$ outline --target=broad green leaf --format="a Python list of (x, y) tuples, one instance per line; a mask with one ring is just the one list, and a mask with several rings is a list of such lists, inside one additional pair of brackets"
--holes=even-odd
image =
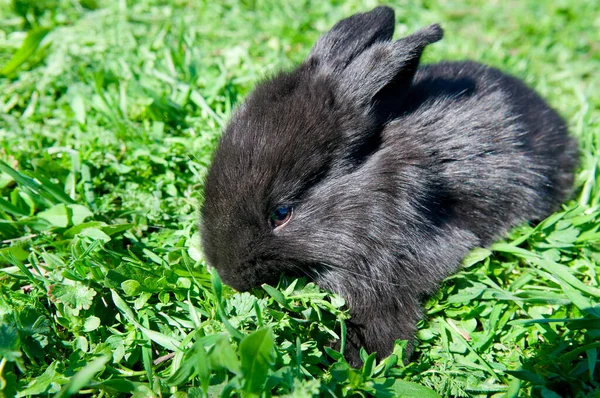
[(42, 257), (47, 267), (51, 268), (52, 269), (58, 269), (65, 268), (66, 266), (63, 260), (58, 256), (52, 253), (44, 252), (43, 251), (42, 256)]
[(127, 223), (125, 224), (113, 224), (104, 226), (101, 228), (103, 232), (107, 234), (109, 236), (111, 236), (130, 229), (135, 225)]
[(131, 394), (139, 387), (143, 385), (143, 384), (139, 382), (135, 382), (125, 379), (119, 379), (115, 378), (115, 379), (106, 380), (96, 384), (93, 386), (105, 387), (109, 390), (114, 390), (121, 393), (127, 393)]
[(0, 190), (3, 189), (4, 189), (10, 185), (14, 180), (8, 175), (1, 173), (0, 174)]
[(428, 388), (418, 384), (409, 381), (401, 380), (396, 380), (393, 386), (394, 396), (397, 398), (441, 398), (441, 396), (434, 391)]
[(67, 206), (71, 209), (71, 216), (72, 224), (75, 226), (82, 224), (86, 219), (95, 215), (86, 207), (81, 205), (75, 204), (71, 204)]
[(106, 223), (99, 221), (90, 221), (88, 222), (82, 223), (74, 226), (65, 231), (63, 234), (66, 237), (71, 238), (78, 234), (85, 229), (90, 228), (96, 228), (101, 229), (107, 225)]
[(565, 217), (566, 213), (564, 212), (560, 212), (552, 215), (548, 217), (539, 224), (536, 228), (536, 229), (540, 230), (541, 229), (546, 229), (554, 225), (563, 218)]
[(147, 249), (143, 249), (144, 254), (151, 260), (155, 263), (161, 265), (165, 262), (160, 258), (160, 257), (153, 252)]
[(489, 257), (493, 253), (489, 250), (484, 248), (477, 248), (473, 250), (463, 259), (462, 263), (463, 267), (468, 268), (475, 264), (480, 262)]
[(375, 361), (376, 357), (376, 353), (371, 353), (367, 358), (363, 365), (362, 371), (364, 376), (367, 377), (371, 377), (373, 373), (374, 369)]
[(333, 295), (331, 299), (331, 303), (334, 308), (341, 308), (345, 306), (346, 304), (345, 299), (340, 296), (336, 294), (334, 295)]
[(16, 396), (17, 392), (17, 378), (14, 372), (9, 369), (1, 369), (4, 370), (0, 374), (0, 398), (12, 398)]
[(261, 392), (267, 378), (269, 368), (273, 364), (275, 359), (274, 350), (273, 333), (271, 328), (262, 328), (245, 337), (240, 344), (241, 367), (241, 371), (244, 377), (242, 387), (245, 392), (257, 394)]
[(108, 242), (111, 240), (110, 236), (109, 236), (100, 229), (96, 228), (84, 228), (79, 234), (82, 236), (86, 236), (95, 240), (103, 242)]
[(16, 314), (19, 326), (19, 330), (21, 337), (26, 336), (31, 336), (37, 334), (47, 334), (51, 332), (50, 321), (45, 314), (33, 306), (22, 307)]
[(586, 353), (588, 368), (588, 372), (590, 380), (594, 380), (594, 375), (598, 357), (598, 348), (591, 348), (587, 350), (586, 349)]
[(448, 299), (448, 303), (463, 303), (467, 304), (471, 302), (475, 299), (482, 295), (485, 290), (487, 289), (486, 285), (479, 283), (474, 283), (473, 286), (469, 286), (469, 287), (458, 290), (456, 294), (451, 295)]
[(216, 297), (217, 303), (221, 304), (222, 296), (222, 283), (217, 271), (213, 268), (211, 271), (211, 280), (214, 292)]
[(556, 230), (551, 233), (547, 236), (548, 241), (553, 241), (573, 244), (576, 242), (578, 237), (580, 233), (579, 230), (573, 227), (564, 229)]
[(351, 368), (349, 364), (344, 360), (335, 363), (330, 367), (329, 371), (331, 375), (337, 382), (342, 383), (346, 382), (350, 376)]
[(200, 380), (200, 384), (204, 392), (208, 393), (208, 388), (210, 381), (211, 371), (210, 366), (210, 362), (203, 346), (200, 346), (198, 350), (194, 351), (196, 355), (192, 358), (195, 363), (195, 370)]
[(24, 250), (22, 246), (11, 246), (9, 247), (0, 248), (0, 258), (1, 260), (4, 255), (5, 258), (9, 258), (13, 257), (20, 261), (24, 261), (28, 258), (29, 254), (26, 250)]
[(387, 358), (385, 360), (383, 372), (383, 375), (387, 375), (389, 371), (395, 367), (397, 365), (398, 361), (398, 356), (394, 354), (392, 354)]
[(164, 334), (147, 328), (138, 326), (143, 333), (145, 335), (151, 340), (162, 347), (171, 351), (178, 351), (180, 343), (176, 338)]
[(129, 397), (132, 398), (160, 398), (146, 385), (141, 384), (137, 386), (135, 392)]
[(22, 390), (17, 394), (17, 397), (22, 397), (27, 396), (38, 395), (46, 392), (50, 387), (52, 382), (54, 382), (57, 375), (56, 368), (59, 362), (55, 359), (46, 369), (40, 376), (34, 379)]
[(519, 393), (521, 389), (521, 380), (517, 378), (513, 378), (506, 393), (502, 398), (517, 398), (519, 397)]
[(63, 283), (51, 285), (48, 295), (54, 301), (63, 303), (72, 308), (78, 310), (85, 309), (85, 310), (89, 309), (93, 302), (93, 299), (96, 294), (96, 291), (86, 286), (79, 282), (75, 282), (72, 284), (65, 284)]
[(236, 353), (224, 333), (216, 342), (210, 353), (209, 358), (211, 362), (211, 366), (213, 369), (224, 368), (237, 375), (241, 374), (240, 361)]
[(343, 358), (343, 355), (337, 351), (336, 351), (329, 347), (324, 347), (326, 353), (332, 358), (336, 361), (338, 361)]
[(70, 106), (74, 113), (74, 118), (80, 125), (84, 126), (86, 123), (86, 113), (84, 100), (81, 95), (76, 95), (72, 100)]
[(49, 222), (52, 226), (61, 228), (65, 228), (69, 225), (70, 219), (70, 214), (69, 210), (65, 205), (61, 203), (54, 206), (47, 210), (38, 213), (37, 216)]
[(345, 353), (347, 330), (346, 322), (342, 319), (340, 322), (341, 337), (340, 346), (340, 353), (343, 355)]
[(72, 346), (76, 349), (81, 351), (85, 353), (88, 352), (89, 346), (88, 340), (83, 336), (77, 336), (74, 341)]
[(85, 319), (83, 330), (86, 332), (90, 332), (95, 330), (99, 327), (101, 322), (99, 318), (95, 316), (91, 316)]
[(4, 358), (9, 361), (15, 361), (19, 359), (22, 355), (19, 349), (19, 337), (16, 328), (10, 325), (2, 323), (0, 326), (0, 358)]
[(271, 297), (283, 307), (289, 310), (293, 310), (292, 309), (281, 291), (278, 290), (274, 288), (267, 284), (263, 284), (262, 287)]
[(128, 280), (121, 283), (121, 287), (126, 295), (131, 296), (136, 296), (140, 294), (142, 290), (141, 284), (138, 281), (134, 280)]
[(511, 375), (521, 380), (527, 381), (535, 385), (544, 385), (545, 383), (543, 377), (528, 370), (524, 369), (517, 370), (508, 370), (504, 372)]

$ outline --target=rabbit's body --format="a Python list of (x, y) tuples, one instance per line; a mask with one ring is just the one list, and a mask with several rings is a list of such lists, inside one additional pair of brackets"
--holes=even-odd
[(568, 137), (564, 121), (536, 94), (516, 79), (491, 68), (471, 62), (443, 63), (417, 68), (421, 52), (426, 45), (441, 38), (441, 29), (435, 25), (392, 44), (393, 12), (380, 6), (373, 11), (343, 20), (318, 41), (307, 61), (294, 71), (282, 74), (258, 87), (234, 116), (219, 145), (205, 185), (202, 232), (204, 250), (210, 264), (216, 267), (226, 283), (241, 290), (277, 280), (282, 272), (308, 276), (322, 287), (344, 296), (353, 314), (348, 330), (348, 360), (358, 364), (361, 345), (382, 356), (390, 353), (395, 339), (413, 339), (423, 296), (434, 292), (442, 279), (458, 270), (462, 258), (474, 247), (489, 244), (518, 223), (543, 219), (558, 207), (571, 188), (577, 151), (575, 142)]
[(485, 246), (501, 236), (511, 227), (526, 220), (541, 220), (557, 209), (571, 189), (577, 149), (576, 142), (568, 137), (565, 122), (536, 93), (514, 77), (505, 74), (496, 69), (472, 62), (447, 62), (423, 67), (418, 70), (408, 95), (410, 101), (397, 112), (397, 116), (382, 131), (384, 145), (401, 154), (399, 165), (414, 157), (415, 166), (430, 171), (439, 190), (435, 193), (441, 202), (437, 209), (430, 209), (443, 221), (472, 232), (477, 238), (476, 244)]
[[(412, 87), (407, 96), (410, 100), (382, 130), (380, 147), (356, 170), (314, 191), (314, 197), (320, 197), (321, 206), (309, 219), (325, 220), (330, 207), (338, 207), (337, 218), (327, 226), (316, 223), (310, 228), (322, 231), (323, 249), (318, 251), (324, 263), (337, 263), (323, 255), (331, 245), (326, 241), (347, 242), (345, 246), (337, 245), (331, 256), (352, 259), (352, 263), (338, 263), (336, 269), (323, 268), (316, 278), (318, 284), (347, 298), (354, 315), (350, 323), (363, 332), (349, 335), (356, 347), (365, 346), (374, 351), (389, 352), (391, 341), (399, 336), (409, 338), (413, 335), (422, 296), (435, 290), (443, 278), (457, 271), (463, 257), (474, 247), (487, 245), (507, 232), (509, 228), (528, 220), (540, 220), (552, 213), (565, 198), (572, 184), (577, 148), (573, 140), (568, 139), (564, 122), (539, 96), (516, 79), (489, 67), (471, 62), (432, 64), (417, 71)], [(348, 231), (365, 238), (359, 241), (343, 238)], [(357, 275), (338, 268), (357, 270)], [(385, 295), (392, 300), (382, 300)]]

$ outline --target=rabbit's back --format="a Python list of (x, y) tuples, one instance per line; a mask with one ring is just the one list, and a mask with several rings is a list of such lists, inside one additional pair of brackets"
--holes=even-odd
[(517, 79), (490, 67), (473, 62), (446, 62), (420, 68), (402, 108), (395, 110), (394, 119), (382, 132), (383, 147), (388, 146), (400, 154), (399, 161), (415, 163), (440, 175), (445, 209), (440, 209), (452, 223), (475, 233), (481, 240), (480, 244), (489, 244), (519, 222), (543, 219), (556, 209), (569, 193), (573, 180), (573, 172), (577, 162), (577, 144), (568, 134), (564, 121), (543, 99)]

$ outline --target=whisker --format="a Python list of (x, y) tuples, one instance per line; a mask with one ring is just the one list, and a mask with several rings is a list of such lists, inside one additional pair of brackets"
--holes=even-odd
[[(311, 280), (314, 280), (315, 278), (316, 271), (311, 268), (309, 268), (307, 269), (302, 267), (295, 263), (290, 264), (296, 269), (302, 274), (303, 274)], [(312, 275), (311, 273), (312, 271)]]

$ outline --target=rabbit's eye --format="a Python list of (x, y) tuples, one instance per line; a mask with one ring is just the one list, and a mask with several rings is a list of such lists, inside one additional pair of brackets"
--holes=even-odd
[(291, 217), (293, 210), (292, 206), (277, 206), (270, 216), (270, 224), (273, 229), (283, 226), (288, 223)]

